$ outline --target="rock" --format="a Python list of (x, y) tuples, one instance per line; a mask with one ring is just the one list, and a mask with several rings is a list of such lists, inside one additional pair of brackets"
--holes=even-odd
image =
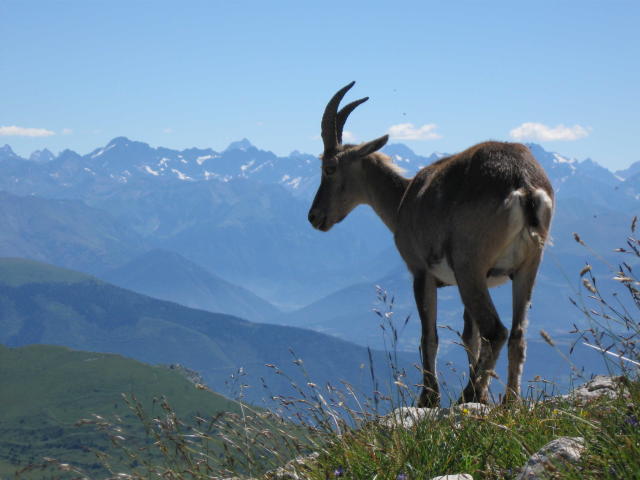
[(194, 370), (188, 368), (178, 363), (174, 364), (165, 365), (165, 367), (171, 370), (175, 370), (183, 376), (188, 380), (193, 383), (198, 387), (199, 385), (202, 386), (204, 385), (204, 381), (202, 375), (198, 372)]
[(434, 477), (430, 480), (473, 480), (473, 479), (472, 475), (468, 474), (455, 474), (451, 475), (447, 475)]
[(303, 473), (312, 470), (312, 469), (319, 455), (320, 454), (316, 452), (303, 456), (299, 456), (289, 462), (283, 466), (266, 473), (263, 478), (266, 480), (303, 480), (307, 478)]
[(516, 480), (542, 480), (548, 478), (548, 473), (562, 468), (562, 464), (574, 464), (578, 462), (584, 449), (584, 439), (581, 437), (560, 437), (550, 442), (544, 446), (530, 458), (523, 468)]
[(485, 416), (491, 411), (491, 407), (487, 405), (478, 403), (466, 403), (447, 408), (429, 408), (407, 407), (401, 407), (395, 410), (381, 419), (381, 423), (390, 428), (402, 427), (408, 430), (420, 422), (427, 419), (431, 421), (445, 419), (452, 420), (457, 426), (463, 418), (470, 416)]
[(621, 392), (627, 393), (624, 383), (624, 377), (620, 376), (612, 376), (598, 375), (586, 383), (576, 388), (568, 394), (561, 397), (566, 400), (569, 400), (575, 403), (586, 403), (605, 396), (612, 398), (616, 398)]

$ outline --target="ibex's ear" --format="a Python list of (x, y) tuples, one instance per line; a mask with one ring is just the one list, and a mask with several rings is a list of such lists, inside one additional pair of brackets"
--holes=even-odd
[(387, 142), (389, 138), (388, 134), (376, 139), (359, 145), (354, 148), (355, 153), (359, 156), (363, 157), (381, 149)]

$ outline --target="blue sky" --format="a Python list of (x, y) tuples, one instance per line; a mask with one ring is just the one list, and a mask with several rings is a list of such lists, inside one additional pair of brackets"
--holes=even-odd
[(230, 142), (247, 136), (256, 146), (284, 155), (293, 150), (320, 153), (319, 126), (323, 106), (335, 90), (352, 80), (358, 81), (348, 98), (372, 97), (352, 114), (346, 128), (356, 141), (364, 141), (391, 131), (396, 139), (425, 155), (435, 151), (456, 152), (485, 139), (536, 141), (548, 149), (581, 159), (589, 157), (614, 170), (640, 160), (637, 142), (640, 125), (640, 33), (640, 1), (443, 2), (157, 1), (58, 1), (0, 0), (0, 144), (8, 143), (21, 155), (46, 146), (56, 152), (68, 147), (84, 154), (120, 135), (158, 145), (176, 148), (196, 146), (222, 149)]

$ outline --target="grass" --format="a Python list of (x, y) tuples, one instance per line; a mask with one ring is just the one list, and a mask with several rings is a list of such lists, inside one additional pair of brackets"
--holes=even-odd
[[(266, 415), (244, 405), (242, 412), (219, 419), (200, 420), (195, 428), (183, 423), (167, 403), (162, 404), (163, 416), (148, 415), (141, 405), (131, 404), (151, 440), (146, 448), (158, 453), (138, 462), (140, 451), (128, 447), (111, 425), (103, 429), (129, 457), (130, 464), (137, 463), (136, 468), (111, 471), (136, 480), (160, 477), (175, 480), (238, 478), (272, 479), (279, 477), (265, 473), (295, 456), (318, 452), (318, 457), (295, 469), (303, 479), (324, 480), (336, 478), (390, 480), (430, 479), (435, 476), (458, 473), (472, 474), (474, 479), (513, 479), (530, 456), (551, 440), (561, 436), (584, 437), (586, 449), (579, 464), (557, 464), (550, 477), (574, 480), (589, 478), (601, 479), (640, 478), (640, 382), (627, 381), (614, 398), (604, 396), (589, 402), (578, 402), (565, 398), (543, 396), (508, 405), (495, 406), (487, 415), (478, 414), (470, 407), (460, 406), (458, 414), (436, 419), (425, 419), (408, 428), (402, 428), (387, 416), (379, 416), (371, 411), (372, 401), (364, 403), (361, 410), (350, 409), (335, 388), (308, 387), (305, 397), (297, 399), (299, 418), (305, 420), (294, 425), (272, 416), (267, 430), (255, 421)], [(222, 457), (213, 457), (211, 446), (221, 441), (225, 447)]]
[(421, 421), (411, 429), (389, 427), (378, 421), (373, 421), (340, 437), (335, 437), (325, 446), (315, 467), (305, 478), (321, 480), (338, 476), (355, 479), (427, 479), (440, 475), (469, 472), (476, 479), (494, 479), (513, 478), (529, 457), (545, 444), (559, 436), (585, 437), (586, 451), (581, 464), (561, 470), (558, 478), (576, 479), (593, 478), (640, 478), (640, 430), (637, 423), (640, 416), (640, 385), (635, 383), (631, 385), (629, 398), (601, 399), (585, 406), (577, 406), (567, 401), (529, 401), (508, 406), (496, 406), (487, 417), (464, 412), (461, 419), (451, 417), (436, 421), (430, 420)]
[[(195, 416), (184, 422), (168, 402), (161, 402), (161, 414), (150, 412), (132, 397), (128, 405), (146, 432), (147, 440), (142, 447), (129, 445), (119, 426), (102, 418), (89, 422), (102, 431), (127, 459), (125, 469), (114, 468), (106, 455), (101, 460), (114, 477), (125, 479), (213, 480), (231, 477), (261, 479), (294, 478), (267, 472), (294, 457), (316, 452), (318, 456), (298, 464), (290, 464), (288, 469), (298, 471), (298, 478), (317, 480), (340, 478), (359, 480), (421, 480), (449, 474), (468, 473), (475, 479), (515, 479), (529, 457), (550, 441), (563, 436), (584, 438), (584, 451), (578, 463), (557, 463), (549, 466), (546, 477), (567, 480), (640, 478), (640, 384), (636, 366), (640, 359), (640, 282), (632, 270), (640, 258), (640, 242), (634, 236), (636, 222), (634, 218), (626, 248), (617, 250), (628, 258), (611, 269), (613, 281), (622, 289), (610, 298), (599, 289), (600, 280), (589, 265), (580, 272), (586, 294), (577, 305), (583, 312), (588, 322), (587, 328), (575, 330), (578, 339), (586, 340), (602, 351), (603, 359), (613, 360), (624, 373), (615, 396), (603, 396), (589, 401), (553, 396), (544, 380), (528, 391), (529, 397), (511, 404), (494, 406), (488, 413), (479, 414), (470, 406), (459, 406), (457, 413), (437, 419), (425, 418), (407, 429), (394, 423), (386, 413), (414, 403), (414, 389), (407, 385), (407, 373), (396, 367), (393, 354), (388, 354), (392, 377), (388, 382), (379, 381), (371, 368), (373, 392), (365, 397), (346, 382), (339, 386), (317, 385), (307, 373), (303, 362), (292, 355), (306, 382), (295, 382), (274, 365), (276, 373), (288, 379), (295, 394), (287, 396), (273, 395), (280, 407), (276, 416), (243, 403), (243, 379), (240, 371), (237, 377), (239, 399), (235, 413), (214, 417)], [(392, 320), (393, 299), (381, 291), (379, 295), (387, 307), (377, 312), (390, 339), (389, 346), (393, 351), (399, 339)], [(386, 391), (379, 385), (389, 383), (394, 388)], [(77, 469), (76, 476), (84, 476), (85, 472)]]

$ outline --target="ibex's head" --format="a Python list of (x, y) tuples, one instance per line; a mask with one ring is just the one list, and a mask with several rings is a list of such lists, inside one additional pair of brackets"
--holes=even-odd
[(322, 170), (321, 183), (309, 212), (308, 218), (313, 227), (326, 232), (334, 225), (342, 220), (359, 204), (363, 202), (362, 191), (357, 173), (360, 171), (363, 159), (383, 147), (389, 139), (387, 135), (371, 141), (357, 145), (342, 145), (342, 131), (348, 116), (357, 106), (366, 101), (368, 97), (360, 99), (348, 104), (338, 112), (339, 104), (346, 93), (356, 82), (351, 82), (336, 93), (326, 106), (321, 123), (321, 134), (324, 145), (324, 151), (321, 158), (322, 162)]

